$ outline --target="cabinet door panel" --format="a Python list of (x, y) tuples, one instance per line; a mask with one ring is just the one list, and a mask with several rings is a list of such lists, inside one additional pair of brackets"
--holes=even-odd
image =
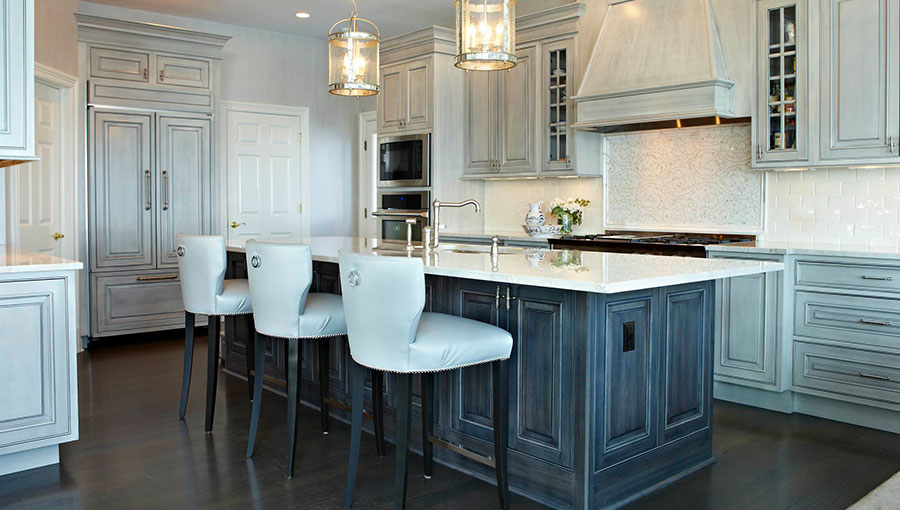
[(496, 137), (497, 83), (496, 73), (490, 72), (471, 72), (466, 74), (466, 147), (467, 173), (483, 173), (493, 170), (495, 137)]
[(823, 159), (854, 158), (880, 158), (897, 156), (900, 130), (900, 38), (900, 0), (829, 0), (823, 3), (823, 19), (821, 51), (822, 101), (821, 155)]
[(69, 386), (70, 350), (75, 347), (68, 342), (69, 319), (66, 308), (66, 282), (62, 278), (32, 282), (14, 282), (0, 283), (0, 385), (3, 389), (0, 395), (0, 453), (6, 448), (19, 449), (22, 444), (77, 433), (77, 423), (72, 423), (70, 412), (72, 390)]
[(406, 65), (405, 78), (406, 85), (405, 120), (408, 128), (426, 128), (430, 126), (430, 115), (429, 111), (431, 100), (429, 92), (432, 87), (430, 86), (431, 76), (430, 68), (431, 64), (430, 59), (413, 62)]
[(92, 276), (92, 298), (95, 304), (92, 310), (92, 335), (99, 336), (178, 328), (184, 327), (184, 311), (180, 284), (176, 270), (174, 273), (129, 274), (107, 273)]
[(161, 84), (191, 87), (196, 88), (208, 89), (210, 85), (209, 72), (210, 62), (206, 60), (177, 57), (165, 55), (158, 55), (156, 60), (157, 64), (157, 82)]
[(153, 190), (151, 140), (151, 115), (143, 115), (107, 112), (95, 112), (94, 117), (94, 138), (92, 159), (90, 204), (93, 253), (92, 262), (93, 269), (132, 268), (153, 268), (155, 262), (153, 200)]
[(379, 122), (379, 132), (381, 132), (400, 129), (403, 113), (401, 110), (401, 104), (404, 96), (403, 92), (402, 73), (404, 70), (402, 65), (396, 65), (382, 68), (381, 91), (379, 95), (380, 108), (379, 113), (380, 117)]
[(715, 373), (725, 377), (774, 385), (776, 381), (777, 338), (778, 326), (778, 284), (780, 277), (777, 272), (730, 278), (717, 283), (720, 299), (718, 303), (717, 318), (718, 331), (715, 355), (716, 362)]
[(667, 442), (677, 439), (709, 425), (710, 417), (706, 402), (711, 402), (707, 395), (710, 390), (711, 381), (708, 370), (712, 333), (706, 322), (711, 316), (711, 301), (705, 282), (702, 287), (683, 290), (663, 291), (662, 302), (664, 318), (661, 322), (664, 384), (663, 403), (660, 410), (660, 442)]
[(518, 64), (508, 72), (502, 74), (502, 86), (500, 98), (500, 156), (501, 172), (526, 172), (534, 170), (534, 120), (536, 116), (535, 83), (535, 47), (520, 49), (516, 52)]
[(210, 169), (210, 119), (160, 117), (158, 123), (158, 145), (157, 198), (159, 221), (158, 261), (160, 267), (177, 267), (177, 260), (175, 236), (179, 234), (201, 234), (209, 231), (209, 216), (208, 197)]
[(33, 68), (33, 8), (30, 2), (19, 0), (0, 0), (0, 157), (9, 157), (14, 160), (16, 155), (32, 156), (34, 151), (33, 122), (34, 89)]
[(113, 79), (149, 83), (149, 70), (150, 56), (148, 52), (118, 50), (95, 47), (91, 47), (90, 52), (90, 72), (92, 77)]

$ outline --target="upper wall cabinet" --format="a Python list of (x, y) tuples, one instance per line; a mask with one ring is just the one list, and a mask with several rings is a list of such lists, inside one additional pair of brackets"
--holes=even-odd
[(755, 154), (753, 165), (759, 168), (809, 167), (900, 164), (900, 0), (760, 0), (757, 5), (757, 85), (754, 138)]
[(417, 130), (422, 131), (430, 129), (433, 109), (432, 95), (434, 86), (432, 69), (433, 61), (431, 57), (384, 66), (381, 69), (381, 92), (378, 97), (379, 134)]
[(808, 130), (808, 78), (809, 74), (808, 55), (808, 41), (809, 27), (806, 2), (800, 1), (769, 0), (758, 3), (757, 66), (757, 122), (753, 142), (756, 148), (756, 162), (763, 163), (803, 162), (808, 160), (809, 135)]
[(33, 0), (0, 0), (0, 160), (21, 160), (34, 159), (35, 152), (34, 139), (34, 15)]
[(900, 40), (900, 0), (827, 0), (822, 3), (820, 39), (821, 82), (820, 87), (820, 157), (824, 163), (846, 161), (873, 163), (900, 161)]

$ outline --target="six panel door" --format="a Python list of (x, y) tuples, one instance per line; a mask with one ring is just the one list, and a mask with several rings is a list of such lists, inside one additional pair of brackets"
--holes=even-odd
[(159, 116), (157, 130), (157, 196), (156, 201), (159, 226), (158, 255), (159, 267), (177, 267), (177, 244), (175, 239), (177, 234), (201, 234), (209, 231), (210, 147), (210, 120), (206, 118), (192, 118)]
[(155, 267), (154, 220), (154, 181), (152, 169), (151, 132), (152, 114), (138, 114), (93, 110), (93, 162), (90, 183), (89, 205), (91, 209), (90, 222), (93, 235), (91, 264), (94, 270), (115, 269), (150, 269)]

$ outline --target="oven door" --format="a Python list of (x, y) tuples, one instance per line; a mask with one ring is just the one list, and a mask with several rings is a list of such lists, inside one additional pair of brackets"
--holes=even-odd
[(378, 193), (379, 209), (372, 214), (378, 218), (378, 235), (380, 240), (407, 241), (407, 228), (406, 219), (415, 218), (416, 222), (412, 229), (413, 241), (422, 242), (422, 228), (428, 224), (430, 193), (426, 191), (382, 191)]
[[(409, 217), (393, 216), (388, 217), (380, 216), (378, 227), (379, 235), (379, 239), (386, 241), (394, 241), (407, 242), (407, 226), (406, 219)], [(427, 219), (422, 217), (412, 216), (416, 219), (416, 223), (412, 228), (412, 241), (421, 243), (422, 239), (422, 229), (427, 223)]]
[(389, 137), (379, 139), (379, 187), (426, 187), (430, 185), (430, 135), (426, 134)]

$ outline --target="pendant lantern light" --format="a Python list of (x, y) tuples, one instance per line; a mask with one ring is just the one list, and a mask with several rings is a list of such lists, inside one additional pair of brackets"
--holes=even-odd
[[(379, 57), (380, 33), (376, 25), (370, 21), (357, 16), (356, 0), (353, 0), (353, 8), (351, 17), (340, 20), (331, 27), (328, 40), (329, 62), (329, 93), (337, 95), (359, 97), (379, 94)], [(372, 31), (360, 30), (359, 23), (369, 24)]]
[(516, 0), (456, 0), (456, 41), (457, 49), (455, 63), (456, 67), (467, 70), (499, 70), (510, 69), (516, 65), (515, 46), (515, 12)]

